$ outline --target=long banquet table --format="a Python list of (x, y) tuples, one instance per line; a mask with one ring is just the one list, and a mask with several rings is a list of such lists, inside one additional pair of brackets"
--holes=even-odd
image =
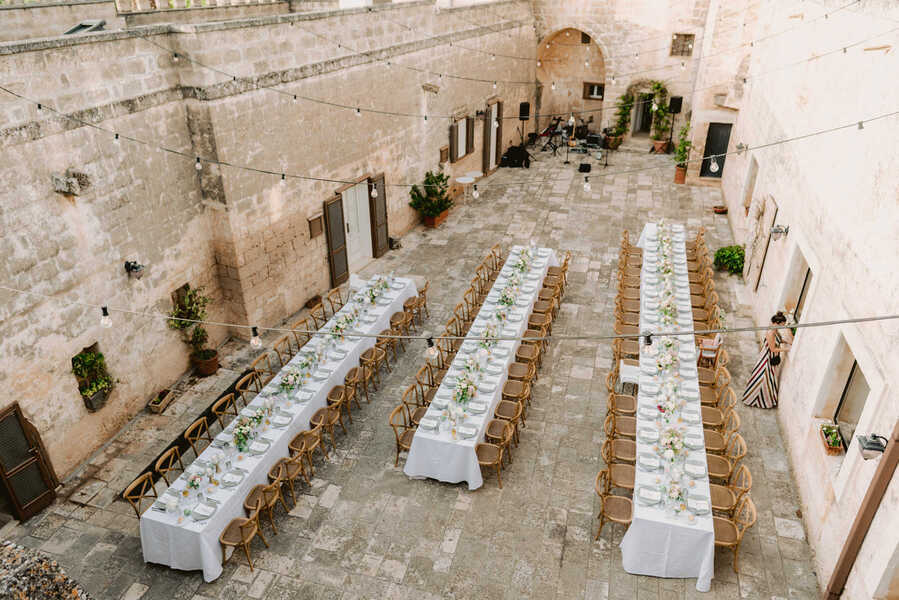
[[(342, 384), (351, 367), (358, 366), (361, 354), (376, 343), (375, 337), (354, 337), (349, 332), (344, 340), (329, 351), (327, 360), (317, 367), (331, 372), (325, 380), (310, 380), (295, 395), (303, 401), (286, 404), (278, 393), (280, 378), (287, 370), (297, 366), (305, 350), (323, 336), (316, 336), (285, 366), (250, 404), (252, 408), (263, 406), (265, 396), (271, 395), (281, 412), (290, 414), (293, 418), (285, 428), (269, 427), (261, 436), (272, 443), (263, 455), (244, 454), (234, 465), (246, 472), (242, 481), (233, 487), (202, 488), (206, 497), (218, 503), (214, 514), (206, 520), (197, 521), (181, 515), (181, 509), (172, 514), (154, 507), (145, 511), (140, 520), (141, 545), (145, 561), (162, 564), (181, 570), (202, 570), (205, 581), (214, 581), (222, 572), (222, 552), (218, 537), (232, 518), (246, 516), (242, 503), (252, 487), (258, 484), (268, 484), (268, 471), (279, 459), (289, 455), (288, 443), (301, 431), (308, 429), (309, 420), (316, 410), (325, 406), (327, 393), (336, 385)], [(413, 280), (398, 277), (367, 312), (367, 321), (360, 319), (355, 326), (360, 334), (377, 334), (389, 327), (389, 319), (395, 312), (402, 311), (404, 302), (418, 293)], [(194, 471), (195, 460), (169, 489), (180, 491), (185, 488), (188, 475)], [(351, 309), (350, 302), (321, 329), (330, 331), (339, 316), (347, 314)], [(221, 450), (209, 445), (197, 459), (206, 462)], [(227, 428), (216, 440), (231, 440)], [(366, 286), (370, 285), (380, 276), (374, 276)], [(345, 357), (334, 359), (345, 351)]]
[[(508, 276), (512, 274), (511, 261), (519, 256), (523, 248), (515, 245), (511, 250), (503, 268), (463, 343), (425, 416), (442, 421), (438, 430), (417, 429), (404, 468), (405, 474), (413, 478), (431, 478), (450, 483), (467, 482), (471, 491), (484, 485), (475, 449), (476, 444), (483, 441), (486, 426), (493, 417), (494, 409), (501, 399), (503, 386), (507, 379), (509, 366), (514, 360), (520, 341), (516, 339), (500, 340), (492, 350), (489, 362), (476, 396), (477, 400), (486, 401), (487, 409), (483, 414), (468, 414), (464, 423), (476, 427), (477, 433), (471, 438), (453, 437), (451, 427), (441, 419), (443, 408), (438, 408), (439, 400), (450, 397), (453, 384), (453, 375), (460, 372), (466, 359), (474, 355), (479, 343), (471, 338), (480, 338), (489, 317), (497, 308), (490, 302), (508, 282)], [(527, 328), (528, 317), (542, 287), (542, 281), (550, 266), (559, 266), (557, 255), (549, 248), (539, 248), (521, 290), (521, 294), (501, 332), (502, 337), (520, 338)]]
[[(699, 392), (694, 337), (690, 334), (666, 339), (654, 334), (652, 346), (641, 344), (638, 393), (637, 438), (633, 519), (621, 543), (623, 567), (628, 573), (661, 577), (697, 578), (696, 590), (709, 591), (714, 571), (714, 533)], [(655, 223), (648, 223), (639, 239), (644, 251), (641, 275), (641, 303), (640, 330), (653, 332), (694, 329), (686, 261), (685, 234), (682, 226), (672, 225), (670, 230), (674, 301), (676, 308), (675, 323), (664, 324), (661, 319), (659, 288), (664, 275), (658, 271), (661, 253), (660, 238), (665, 235)], [(669, 427), (679, 431), (684, 443), (676, 458), (666, 457), (660, 447)], [(659, 370), (662, 355), (672, 353), (677, 357), (676, 370)], [(670, 499), (667, 492), (676, 484), (685, 492), (686, 498)], [(661, 498), (655, 503), (654, 492), (658, 492)], [(680, 347), (666, 348), (672, 341)]]

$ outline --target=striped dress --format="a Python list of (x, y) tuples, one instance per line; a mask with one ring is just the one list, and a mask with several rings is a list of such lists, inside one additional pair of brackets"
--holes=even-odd
[[(743, 397), (743, 403), (748, 406), (763, 408), (773, 408), (777, 407), (778, 387), (774, 366), (769, 362), (773, 355), (768, 346), (767, 340), (763, 340), (760, 355), (747, 384)], [(775, 331), (776, 346), (780, 346), (781, 336)]]

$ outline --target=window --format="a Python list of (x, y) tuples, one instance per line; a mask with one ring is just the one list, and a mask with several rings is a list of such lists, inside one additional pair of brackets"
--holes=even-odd
[(591, 42), (591, 38), (589, 34), (582, 32), (581, 33), (581, 43), (584, 44), (590, 44)]
[(812, 277), (812, 272), (810, 268), (807, 268), (804, 275), (802, 285), (799, 294), (794, 312), (794, 319), (798, 322), (804, 307), (805, 300), (806, 300), (811, 283)]
[(846, 449), (851, 442), (870, 390), (869, 385), (857, 362), (854, 360), (832, 420), (838, 427)]
[(748, 215), (749, 213), (755, 188), (758, 172), (758, 163), (756, 157), (752, 156), (749, 168), (747, 172), (746, 179), (744, 183), (743, 196), (743, 205), (745, 210), (745, 214)]
[(672, 40), (670, 55), (673, 56), (691, 56), (695, 37), (693, 34), (674, 34)]
[(602, 100), (604, 93), (604, 84), (588, 82), (583, 82), (583, 98), (585, 99)]
[(442, 146), (439, 151), (439, 163), (443, 164), (449, 162), (449, 146)]
[(190, 288), (189, 282), (185, 284), (178, 288), (172, 292), (172, 300), (174, 305), (177, 306), (181, 305), (184, 301)]
[(474, 118), (467, 116), (453, 122), (450, 128), (450, 139), (449, 150), (450, 162), (456, 162), (474, 151)]

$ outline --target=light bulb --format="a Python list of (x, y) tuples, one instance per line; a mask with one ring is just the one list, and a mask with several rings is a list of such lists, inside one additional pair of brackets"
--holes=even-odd
[(542, 66), (542, 63), (539, 59), (537, 62), (537, 66), (540, 67)]
[(493, 83), (493, 89), (496, 90), (497, 88), (497, 83), (495, 80)]
[(570, 31), (566, 31), (566, 36), (569, 37), (570, 37)]
[(360, 108), (357, 107), (355, 110), (355, 113), (357, 117), (361, 117), (361, 112)]
[(680, 65), (682, 70), (684, 70), (686, 69), (686, 65), (685, 61), (681, 61), (681, 65)]
[(180, 58), (178, 54), (179, 53), (173, 53), (173, 55), (172, 59), (174, 63), (178, 63)]
[(202, 170), (202, 166), (200, 157), (196, 157), (195, 168), (198, 171)]
[(251, 347), (259, 349), (262, 345), (262, 343), (259, 335), (257, 326), (252, 326), (252, 335), (250, 341)]
[(427, 358), (430, 359), (436, 358), (438, 354), (437, 348), (435, 346), (433, 338), (429, 336), (426, 340), (427, 346), (425, 353)]
[(651, 107), (652, 112), (653, 111), (657, 111), (658, 109), (658, 104), (655, 102), (654, 101)]
[(111, 328), (113, 323), (111, 318), (109, 314), (107, 306), (101, 306), (101, 312), (100, 325), (104, 328)]
[(639, 58), (639, 52), (635, 52), (634, 56), (636, 57), (634, 58)]
[(712, 157), (711, 162), (709, 169), (712, 173), (715, 173), (719, 171), (719, 166), (715, 157)]
[(614, 85), (616, 81), (616, 79), (614, 75), (612, 75), (611, 78), (611, 83)]
[(556, 88), (556, 86), (555, 82), (552, 82), (551, 87), (551, 88), (554, 92)]
[(584, 65), (585, 63), (585, 67), (589, 67), (589, 59), (586, 59)]
[(371, 197), (373, 198), (377, 198), (378, 196), (378, 192), (377, 187), (373, 185), (371, 189)]
[(478, 190), (477, 185), (474, 185), (474, 190), (473, 188), (472, 196), (474, 199), (478, 199), (480, 195), (479, 191)]
[(496, 55), (494, 54), (491, 55), (491, 60), (495, 60), (496, 59)]
[(591, 190), (591, 185), (589, 182), (589, 177), (585, 175), (584, 181), (583, 188), (585, 192), (590, 192)]
[(546, 46), (546, 48), (550, 48), (550, 43), (547, 43)]
[(284, 186), (286, 183), (286, 174), (283, 173), (281, 174), (280, 185)]
[(120, 139), (119, 135), (120, 134), (116, 133), (114, 135), (114, 141), (117, 145), (119, 143)]
[(493, 124), (494, 129), (495, 128), (498, 128), (500, 124), (498, 119), (496, 119)]

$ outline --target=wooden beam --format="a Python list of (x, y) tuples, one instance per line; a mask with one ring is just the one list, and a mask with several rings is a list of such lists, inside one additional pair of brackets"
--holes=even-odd
[(878, 460), (880, 461), (857, 514), (823, 595), (824, 600), (839, 600), (867, 533), (876, 514), (899, 461), (899, 421), (897, 421), (884, 453)]

